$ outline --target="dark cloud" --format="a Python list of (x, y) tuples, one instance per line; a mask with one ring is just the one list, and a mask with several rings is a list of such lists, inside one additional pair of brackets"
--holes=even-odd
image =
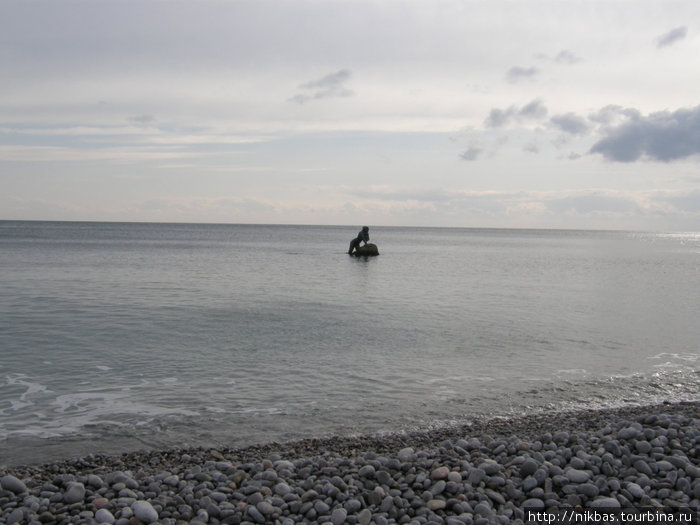
[(572, 113), (566, 113), (568, 114), (554, 116), (549, 120), (553, 125), (560, 130), (573, 135), (581, 135), (586, 133), (589, 128), (587, 121), (583, 118)]
[(700, 153), (700, 106), (688, 109), (681, 109), (671, 112), (666, 111), (654, 113), (644, 117), (633, 111), (629, 111), (631, 118), (621, 124), (604, 129), (605, 137), (591, 147), (590, 153), (602, 154), (606, 159), (619, 162), (634, 162), (645, 156), (654, 160), (667, 162), (684, 158)]
[(534, 78), (539, 72), (538, 68), (532, 67), (527, 68), (518, 66), (514, 66), (509, 69), (507, 73), (507, 80), (512, 83), (517, 82), (521, 80)]
[(484, 122), (485, 126), (494, 128), (506, 126), (511, 120), (516, 119), (520, 120), (527, 119), (540, 119), (546, 117), (547, 113), (547, 109), (540, 99), (535, 99), (521, 108), (514, 106), (505, 109), (493, 108)]
[(661, 36), (657, 40), (657, 48), (661, 48), (669, 46), (685, 38), (687, 34), (687, 27), (682, 26), (673, 29)]
[(288, 100), (301, 104), (311, 100), (339, 97), (348, 97), (354, 95), (354, 92), (344, 86), (345, 82), (351, 78), (352, 74), (349, 69), (343, 69), (327, 75), (319, 79), (304, 83), (299, 86), (304, 92), (296, 95)]

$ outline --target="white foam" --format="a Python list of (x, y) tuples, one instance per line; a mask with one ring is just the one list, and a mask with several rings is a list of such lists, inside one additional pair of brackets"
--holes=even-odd
[(664, 352), (653, 356), (648, 357), (648, 359), (669, 359), (667, 358), (675, 359), (683, 361), (692, 362), (698, 361), (700, 358), (700, 354), (690, 353), (668, 353)]
[(585, 376), (588, 373), (586, 369), (560, 369), (555, 372), (556, 375), (568, 375), (577, 377), (581, 377)]
[(30, 397), (40, 394), (53, 392), (46, 387), (46, 386), (36, 382), (28, 380), (28, 376), (24, 374), (11, 374), (6, 377), (6, 384), (10, 386), (21, 386), (27, 389), (19, 395), (18, 399), (14, 400), (9, 400), (13, 407), (12, 410), (17, 410), (26, 406), (29, 406), (34, 404)]
[(429, 379), (420, 380), (420, 382), (427, 385), (431, 385), (443, 383), (464, 382), (471, 381), (475, 381), (490, 382), (495, 380), (493, 377), (487, 376), (459, 375), (457, 376), (447, 376), (437, 377)]
[(112, 367), (111, 367), (104, 365), (97, 365), (94, 367), (101, 371), (107, 371), (112, 370)]

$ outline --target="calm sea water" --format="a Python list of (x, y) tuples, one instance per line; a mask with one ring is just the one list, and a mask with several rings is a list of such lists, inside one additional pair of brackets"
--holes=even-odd
[(0, 221), (0, 463), (18, 464), (89, 453), (185, 445), (234, 446), (307, 437), (402, 431), (462, 422), (487, 415), (506, 415), (580, 407), (599, 407), (700, 398), (700, 233), (670, 234), (616, 232), (472, 229), (370, 228), (381, 255), (366, 259), (349, 257), (345, 250), (359, 227), (27, 222)]

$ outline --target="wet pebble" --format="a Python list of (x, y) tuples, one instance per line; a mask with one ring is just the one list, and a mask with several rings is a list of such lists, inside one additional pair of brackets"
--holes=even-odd
[(639, 505), (692, 506), (700, 500), (700, 470), (690, 458), (696, 457), (698, 438), (698, 403), (648, 409), (588, 412), (506, 421), (485, 422), (483, 427), (445, 429), (424, 434), (378, 438), (332, 438), (326, 441), (306, 440), (285, 445), (251, 447), (243, 450), (217, 450), (157, 451), (61, 462), (34, 467), (0, 467), (0, 523), (99, 523), (126, 525), (133, 523), (249, 523), (359, 525), (391, 523), (431, 523), (480, 525), (518, 523), (523, 520), (523, 509), (571, 508), (578, 505), (603, 508)]

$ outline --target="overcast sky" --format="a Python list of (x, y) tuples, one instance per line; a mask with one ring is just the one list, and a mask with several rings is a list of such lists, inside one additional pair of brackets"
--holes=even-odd
[(3, 0), (0, 4), (0, 219), (99, 220), (253, 223), (641, 229), (673, 231), (700, 231), (700, 3), (696, 0), (505, 1), (409, 0)]

